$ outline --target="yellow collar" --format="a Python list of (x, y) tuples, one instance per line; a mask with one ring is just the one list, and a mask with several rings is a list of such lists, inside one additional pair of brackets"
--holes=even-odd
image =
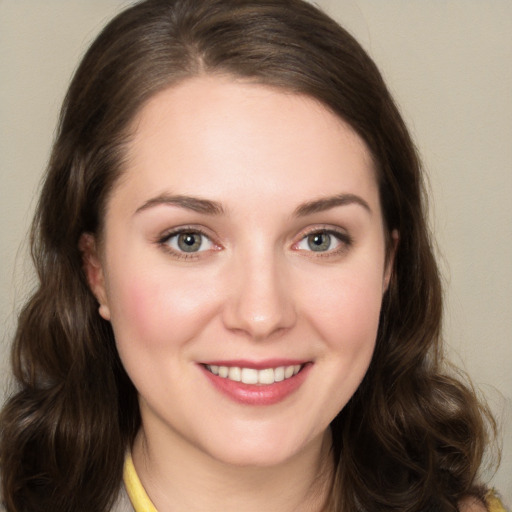
[(489, 512), (506, 512), (506, 510), (498, 495), (494, 489), (490, 489), (485, 498), (486, 503), (489, 510)]
[(125, 487), (135, 512), (158, 512), (148, 496), (136, 472), (131, 455), (130, 453), (127, 453), (124, 465), (123, 478)]
[[(135, 512), (158, 512), (148, 496), (136, 472), (131, 455), (128, 451), (124, 464), (123, 477), (125, 487)], [(494, 491), (495, 490), (491, 490), (487, 493), (486, 502), (490, 512), (506, 512), (506, 510)]]

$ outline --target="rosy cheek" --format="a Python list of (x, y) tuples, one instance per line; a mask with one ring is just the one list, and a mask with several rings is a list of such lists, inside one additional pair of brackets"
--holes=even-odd
[(183, 271), (167, 275), (162, 271), (156, 271), (152, 274), (147, 272), (128, 280), (119, 281), (120, 287), (115, 294), (113, 317), (112, 319), (118, 343), (123, 343), (125, 339), (130, 340), (130, 345), (136, 341), (137, 345), (155, 348), (159, 347), (164, 348), (188, 339), (207, 322), (215, 307), (213, 298), (215, 295), (205, 281)]
[(154, 303), (146, 287), (132, 278), (129, 283), (125, 282), (119, 283), (113, 279), (109, 288), (108, 299), (111, 312), (111, 322), (118, 347), (122, 351), (124, 346), (136, 347), (141, 344), (151, 344), (151, 339), (150, 333), (153, 320), (148, 314), (154, 310)]
[(381, 302), (381, 298), (377, 279), (366, 280), (360, 275), (360, 279), (346, 279), (340, 278), (338, 282), (333, 282), (321, 292), (310, 297), (310, 318), (316, 325), (318, 330), (323, 332), (324, 338), (335, 344), (344, 351), (373, 346), (378, 325)]

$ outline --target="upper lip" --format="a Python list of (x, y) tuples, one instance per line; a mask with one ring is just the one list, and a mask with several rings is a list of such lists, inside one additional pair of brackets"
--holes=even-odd
[(274, 359), (258, 360), (260, 361), (238, 359), (236, 360), (213, 360), (203, 361), (199, 364), (210, 366), (218, 366), (235, 367), (256, 369), (259, 370), (269, 368), (276, 368), (284, 366), (303, 365), (311, 361), (302, 359), (295, 359), (273, 358)]

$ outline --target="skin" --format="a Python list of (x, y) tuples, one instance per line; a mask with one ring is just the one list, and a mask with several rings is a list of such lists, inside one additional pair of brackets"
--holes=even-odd
[[(373, 353), (382, 299), (390, 278), (392, 254), (386, 257), (386, 239), (374, 166), (367, 146), (348, 125), (313, 99), (226, 77), (201, 76), (159, 93), (147, 103), (136, 119), (125, 172), (110, 196), (101, 241), (90, 235), (83, 235), (84, 262), (90, 284), (100, 304), (100, 314), (112, 323), (121, 360), (139, 393), (143, 427), (133, 447), (133, 460), (142, 482), (158, 511), (313, 511), (322, 509), (332, 474), (329, 424), (357, 389), (366, 372)], [(244, 359), (257, 362), (274, 358), (297, 359), (308, 363), (308, 374), (298, 389), (272, 406), (239, 404), (213, 387), (200, 363), (207, 361)], [(201, 249), (193, 254), (180, 252), (174, 229), (204, 232)], [(197, 202), (174, 201), (178, 195), (216, 202), (217, 212), (197, 211)], [(330, 244), (325, 250), (313, 251), (310, 234), (325, 235), (330, 232)], [(345, 199), (306, 205), (344, 194)]]

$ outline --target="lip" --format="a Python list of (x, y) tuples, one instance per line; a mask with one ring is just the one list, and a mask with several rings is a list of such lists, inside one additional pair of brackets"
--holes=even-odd
[[(213, 385), (216, 389), (233, 401), (244, 405), (261, 406), (273, 405), (283, 401), (298, 390), (306, 379), (313, 365), (310, 361), (306, 361), (277, 359), (258, 361), (259, 362), (242, 360), (218, 361), (210, 361), (198, 365), (205, 376)], [(206, 364), (210, 365), (251, 368), (256, 369), (275, 368), (280, 366), (301, 365), (304, 367), (297, 374), (283, 381), (265, 385), (253, 384), (246, 384), (217, 376), (206, 369)]]

